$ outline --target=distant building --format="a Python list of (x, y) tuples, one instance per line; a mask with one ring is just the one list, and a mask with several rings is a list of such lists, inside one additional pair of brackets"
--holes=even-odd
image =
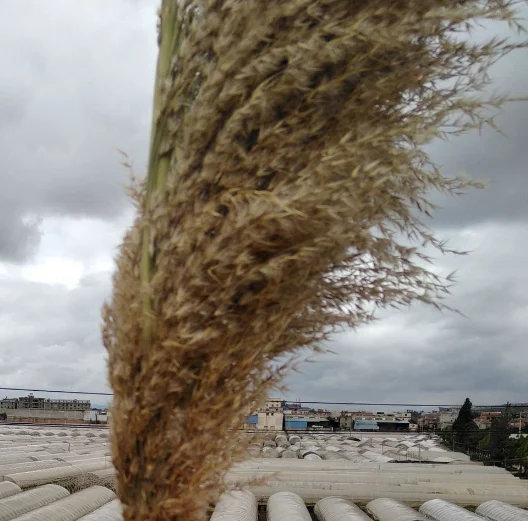
[(286, 411), (284, 418), (285, 418), (285, 430), (333, 430), (331, 424), (329, 415), (316, 413), (306, 414), (293, 413)]
[(340, 429), (345, 430), (352, 430), (354, 421), (357, 417), (359, 419), (366, 418), (373, 418), (374, 414), (370, 412), (366, 411), (358, 411), (352, 412), (346, 411), (342, 411), (340, 417), (339, 416)]
[(402, 413), (398, 412), (392, 413), (377, 412), (376, 414), (370, 412), (364, 411), (351, 412), (343, 411), (339, 419), (340, 428), (344, 430), (379, 431), (387, 432), (396, 431), (408, 431), (410, 426), (411, 412)]
[(260, 412), (260, 410), (257, 414), (257, 425), (256, 423), (257, 430), (266, 430), (279, 431), (283, 430), (284, 414), (280, 411), (274, 411)]
[(304, 406), (302, 406), (302, 404), (298, 402), (294, 402), (290, 403), (286, 402), (284, 404), (284, 408), (285, 412), (286, 410), (293, 413), (304, 414), (308, 414), (314, 412), (312, 408)]
[(409, 431), (410, 419), (410, 413), (408, 418), (406, 418), (405, 415), (401, 415), (401, 413), (389, 413), (382, 416), (376, 416), (374, 419), (378, 426), (378, 430), (384, 432), (405, 431)]
[(7, 398), (7, 397), (1, 400), (0, 401), (0, 410), (13, 409), (19, 408), (18, 407), (18, 399), (16, 398)]
[(46, 410), (69, 411), (79, 411), (83, 412), (90, 409), (91, 405), (89, 400), (65, 399), (53, 399), (33, 396), (33, 394), (29, 394), (28, 396), (16, 398), (5, 398), (0, 401), (0, 410), (26, 409), (35, 410)]
[(379, 431), (379, 427), (377, 421), (373, 418), (368, 418), (355, 418), (353, 424), (353, 430), (358, 431), (366, 431), (370, 432)]
[(91, 410), (84, 411), (83, 417), (84, 423), (103, 424), (108, 424), (110, 417), (110, 412), (106, 410), (91, 409)]
[(439, 429), (440, 423), (440, 413), (436, 412), (428, 413), (421, 414), (418, 418), (418, 427), (422, 430), (435, 430)]
[(503, 414), (499, 411), (482, 411), (479, 416), (475, 420), (476, 425), (482, 430), (489, 429), (491, 426), (493, 419), (498, 418)]
[(455, 407), (457, 408), (440, 408), (439, 425), (440, 429), (445, 429), (451, 426), (457, 418), (461, 408)]
[(285, 401), (283, 399), (277, 398), (271, 398), (266, 400), (265, 408), (269, 410), (278, 410), (282, 411), (285, 405)]
[(251, 414), (246, 416), (245, 416), (243, 424), (242, 429), (247, 430), (253, 430), (257, 429), (258, 419), (258, 414)]

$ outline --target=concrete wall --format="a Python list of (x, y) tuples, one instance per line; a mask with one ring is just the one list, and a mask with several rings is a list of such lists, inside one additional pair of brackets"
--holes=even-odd
[(284, 414), (277, 412), (258, 412), (258, 418), (257, 429), (262, 430), (282, 430), (283, 424)]
[(7, 415), (7, 421), (18, 420), (70, 420), (83, 421), (83, 411), (63, 411), (55, 410), (33, 409), (7, 409), (4, 411)]

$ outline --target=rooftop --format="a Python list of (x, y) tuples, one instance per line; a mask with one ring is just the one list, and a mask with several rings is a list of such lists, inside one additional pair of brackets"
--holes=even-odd
[[(249, 449), (253, 458), (232, 468), (225, 477), (228, 487), (245, 489), (240, 497), (220, 501), (212, 521), (254, 521), (275, 503), (301, 502), (309, 516), (306, 520), (330, 521), (333, 508), (359, 513), (351, 503), (358, 506), (363, 521), (396, 521), (396, 511), (412, 516), (397, 521), (449, 521), (447, 515), (453, 514), (450, 504), (438, 503), (439, 499), (468, 509), (469, 521), (505, 521), (490, 515), (506, 516), (512, 507), (528, 507), (528, 484), (501, 468), (471, 463), (466, 455), (452, 452), (439, 445), (438, 440), (426, 436), (389, 434), (313, 434), (293, 435), (267, 433)], [(88, 426), (83, 427), (1, 426), (0, 431), (0, 519), (20, 521), (60, 520), (59, 512), (68, 511), (68, 521), (122, 521), (121, 507), (115, 496), (115, 470), (111, 462), (108, 429)], [(514, 510), (508, 521), (528, 521), (528, 511)], [(268, 521), (294, 520), (286, 511), (280, 518), (268, 510)], [(340, 521), (362, 521), (347, 514)], [(479, 506), (481, 518), (469, 513)], [(460, 518), (460, 509), (452, 519)], [(240, 517), (245, 508), (247, 517)], [(439, 517), (433, 517), (438, 510)]]

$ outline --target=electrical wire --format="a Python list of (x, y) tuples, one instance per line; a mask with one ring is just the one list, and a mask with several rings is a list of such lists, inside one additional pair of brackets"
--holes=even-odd
[[(461, 404), (427, 404), (405, 403), (360, 402), (340, 402), (318, 401), (306, 401), (297, 399), (295, 400), (284, 400), (288, 404), (298, 404), (298, 403), (310, 405), (343, 405), (366, 406), (410, 407), (426, 407), (430, 408), (439, 407), (461, 407)], [(37, 389), (8, 387), (0, 387), (0, 390), (12, 391), (35, 392), (57, 393), (87, 395), (113, 396), (113, 393), (93, 391), (79, 391), (48, 389)], [(473, 405), (473, 409), (479, 408), (505, 408), (509, 406), (511, 408), (524, 408), (528, 409), (528, 403), (521, 403), (519, 404), (479, 405)]]

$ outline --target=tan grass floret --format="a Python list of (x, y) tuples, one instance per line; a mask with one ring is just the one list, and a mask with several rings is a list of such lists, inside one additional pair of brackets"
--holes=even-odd
[(118, 474), (118, 494), (125, 507), (125, 520), (202, 520), (220, 490), (220, 476), (240, 454), (235, 450), (236, 432), (246, 406), (278, 383), (289, 362), (277, 367), (271, 363), (305, 348), (320, 349), (321, 342), (336, 328), (355, 327), (370, 320), (372, 307), (404, 306), (417, 301), (440, 306), (450, 281), (436, 277), (422, 261), (426, 246), (446, 250), (421, 220), (435, 209), (430, 200), (431, 191), (458, 194), (473, 184), (469, 180), (445, 178), (431, 161), (422, 146), (434, 139), (481, 127), (504, 99), (477, 96), (488, 83), (487, 68), (498, 58), (518, 46), (499, 40), (477, 45), (462, 39), (460, 34), (481, 19), (502, 20), (514, 25), (515, 1), (395, 0), (164, 0), (160, 14), (160, 45), (148, 179), (137, 191), (138, 217), (119, 248), (112, 300), (104, 308), (104, 342), (109, 354), (109, 376), (113, 391), (113, 455)]

